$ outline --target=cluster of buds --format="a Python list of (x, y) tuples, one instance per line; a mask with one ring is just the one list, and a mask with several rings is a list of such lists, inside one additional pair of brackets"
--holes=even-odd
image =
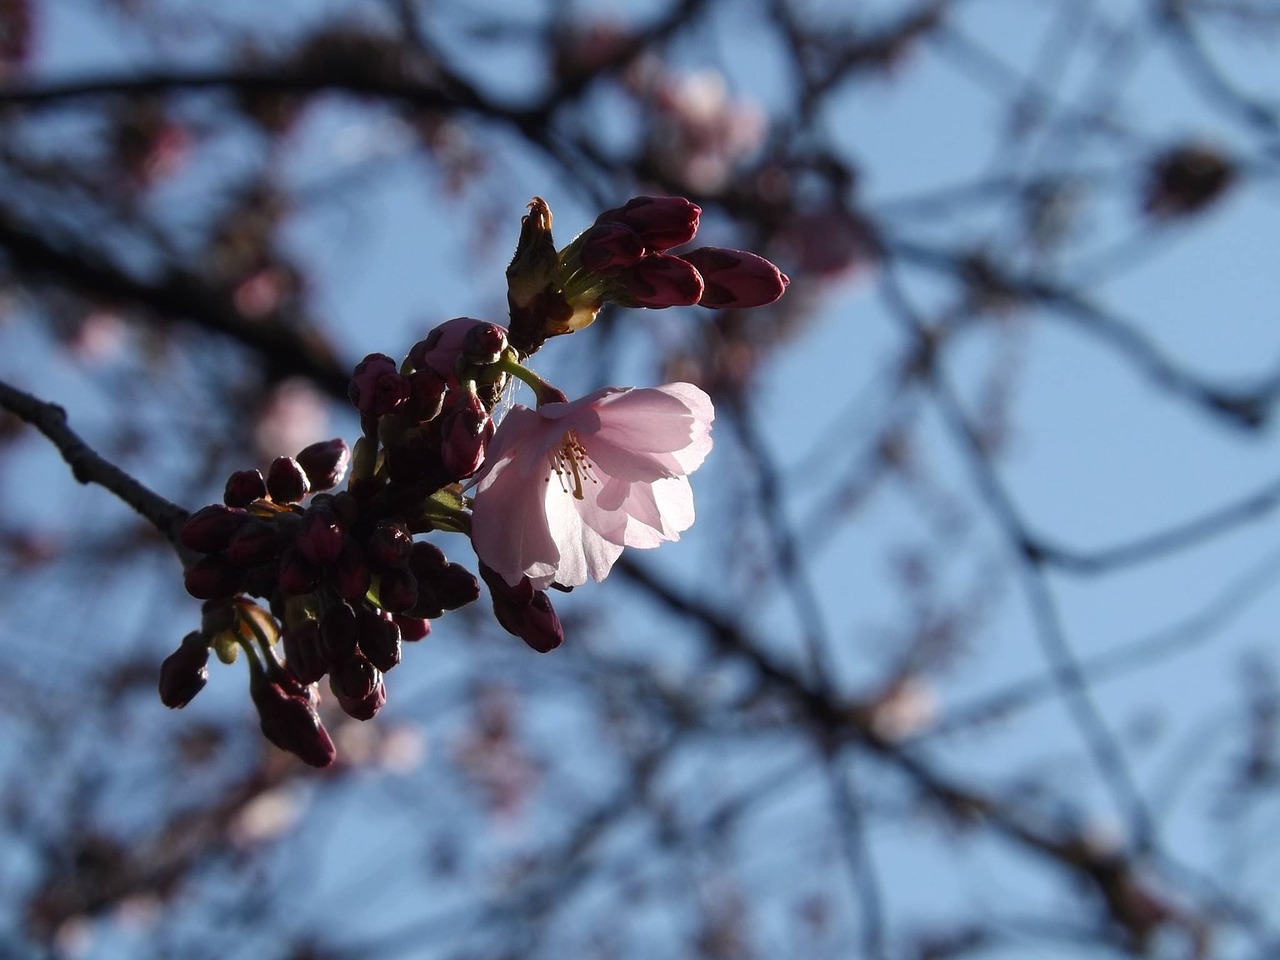
[[(341, 439), (311, 445), (294, 457), (274, 460), (264, 477), (258, 470), (238, 471), (227, 480), (223, 503), (206, 506), (190, 517), (179, 534), (182, 545), (198, 557), (186, 566), (185, 583), (189, 594), (206, 601), (202, 629), (189, 634), (161, 668), (161, 700), (171, 707), (185, 706), (205, 684), (210, 649), (228, 663), (244, 648), (250, 662), (250, 690), (268, 740), (309, 762), (325, 766), (332, 758), (332, 747), (317, 714), (318, 684), (327, 674), (330, 690), (343, 712), (358, 720), (371, 719), (386, 702), (385, 674), (400, 663), (402, 642), (419, 641), (430, 633), (430, 620), (471, 602), (479, 596), (478, 580), (429, 541), (414, 542), (410, 525), (378, 510), (377, 483), (370, 478), (336, 494), (327, 493), (344, 478), (351, 455)], [(267, 610), (242, 593), (267, 600)]]
[(627, 307), (661, 308), (697, 305), (713, 309), (758, 307), (772, 302), (782, 295), (790, 279), (768, 260), (746, 251), (715, 247), (702, 247), (678, 253), (670, 252), (691, 242), (698, 230), (701, 208), (686, 199), (677, 197), (636, 197), (620, 207), (602, 212), (590, 227), (560, 251), (554, 249), (551, 212), (543, 200), (535, 197), (523, 222), (520, 243), (507, 273), (511, 316), (510, 343), (526, 356), (533, 354), (549, 337), (575, 332), (592, 323), (606, 301)]
[[(562, 587), (548, 567), (590, 539), (593, 577), (600, 580), (624, 545), (649, 546), (674, 538), (692, 522), (692, 503), (685, 477), (710, 450), (711, 400), (690, 384), (650, 390), (609, 389), (574, 403), (522, 364), (547, 338), (586, 325), (605, 300), (642, 306), (743, 306), (773, 301), (788, 282), (772, 263), (742, 251), (704, 248), (676, 256), (666, 252), (692, 239), (701, 210), (680, 198), (639, 198), (606, 213), (563, 251), (553, 249), (546, 203), (535, 200), (508, 276), (513, 328), (461, 316), (443, 323), (410, 349), (400, 364), (385, 354), (369, 354), (354, 368), (347, 395), (360, 416), (361, 436), (350, 450), (340, 438), (310, 445), (293, 457), (278, 457), (266, 471), (235, 471), (226, 482), (223, 499), (192, 514), (181, 530), (187, 591), (205, 603), (200, 629), (189, 634), (162, 665), (159, 687), (164, 704), (182, 708), (206, 685), (210, 655), (229, 663), (246, 653), (251, 693), (266, 739), (318, 767), (332, 762), (335, 751), (317, 710), (323, 678), (341, 710), (356, 720), (370, 720), (386, 702), (385, 674), (400, 663), (403, 643), (423, 639), (436, 619), (479, 598), (479, 580), (419, 534), (435, 531), (471, 537), (482, 499), (489, 509), (473, 540), (498, 624), (542, 653), (562, 643), (563, 629), (545, 589)], [(585, 507), (586, 488), (609, 477), (608, 468), (591, 464), (588, 451), (605, 449), (585, 431), (610, 428), (624, 444), (638, 418), (660, 419), (655, 450), (637, 450), (634, 457), (662, 460), (652, 479), (618, 480), (617, 521), (604, 526), (617, 543), (602, 545), (597, 502)], [(532, 388), (539, 404), (568, 416), (564, 430), (518, 406), (501, 431), (492, 416), (514, 376)], [(522, 509), (542, 514), (544, 490), (577, 503), (552, 532), (545, 517), (519, 516)], [(662, 476), (678, 487), (663, 503), (688, 505), (666, 520), (648, 488)], [(513, 559), (508, 549), (524, 532), (533, 556)], [(558, 463), (573, 476), (552, 488), (549, 474)], [(560, 572), (563, 583), (581, 583), (584, 572)], [(552, 438), (531, 442), (529, 428)], [(522, 466), (505, 473), (515, 457)]]

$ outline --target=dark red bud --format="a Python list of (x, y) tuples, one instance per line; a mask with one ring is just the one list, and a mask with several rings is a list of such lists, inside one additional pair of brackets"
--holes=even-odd
[(267, 492), (265, 482), (260, 471), (256, 470), (246, 470), (232, 473), (228, 478), (224, 492), (224, 503), (231, 507), (246, 507), (251, 503), (266, 496)]
[(446, 556), (440, 548), (431, 542), (423, 540), (414, 542), (410, 551), (409, 564), (411, 570), (421, 577), (425, 577), (436, 571), (444, 569), (448, 563)]
[(698, 305), (715, 309), (757, 307), (773, 302), (782, 295), (790, 281), (776, 266), (766, 259), (750, 252), (725, 248), (705, 247), (682, 254), (680, 258), (692, 264), (703, 278), (704, 291)]
[(417, 580), (406, 567), (386, 569), (379, 577), (378, 596), (380, 606), (393, 613), (402, 613), (412, 609), (417, 599)]
[(413, 606), (404, 612), (405, 615), (415, 618), (425, 619), (435, 619), (444, 615), (444, 609), (429, 582), (417, 577), (417, 593), (416, 600)]
[(241, 527), (232, 538), (226, 549), (226, 560), (239, 567), (252, 567), (267, 563), (279, 556), (283, 548), (283, 537), (275, 526), (264, 520), (252, 519)]
[(364, 417), (378, 417), (394, 411), (405, 402), (409, 395), (409, 384), (399, 373), (394, 360), (384, 354), (370, 354), (356, 366), (348, 390), (349, 399)]
[(430, 634), (431, 628), (429, 619), (397, 614), (392, 619), (399, 628), (401, 639), (405, 642), (418, 642)]
[(244, 591), (255, 596), (267, 598), (271, 597), (277, 591), (278, 562), (268, 562), (258, 566), (252, 567), (245, 570), (245, 586)]
[(343, 531), (336, 514), (331, 510), (311, 508), (303, 516), (295, 542), (299, 552), (306, 560), (320, 568), (329, 567), (337, 561), (343, 550), (345, 541)]
[(286, 662), (286, 667), (299, 683), (306, 685), (316, 682), (324, 676), (328, 668), (328, 663), (323, 654), (321, 643), (319, 621), (308, 618), (295, 625), (285, 629), (282, 635), (282, 644)]
[(330, 502), (331, 506), (345, 529), (350, 529), (358, 520), (360, 513), (360, 505), (358, 500), (348, 492), (344, 491), (334, 495)]
[(349, 658), (354, 654), (357, 646), (359, 631), (357, 615), (349, 603), (341, 603), (328, 609), (320, 619), (319, 628), (321, 647), (325, 661), (332, 666)]
[(698, 303), (704, 292), (703, 281), (695, 267), (682, 258), (655, 253), (644, 258), (635, 264), (620, 271), (614, 278), (615, 288), (609, 297), (626, 306), (657, 308), (692, 305)]
[(305, 762), (316, 767), (327, 767), (336, 757), (336, 750), (308, 697), (288, 692), (279, 684), (272, 681), (259, 669), (252, 669), (250, 680), (250, 694), (259, 714), (261, 728), (265, 737), (276, 746), (297, 756)]
[(534, 590), (527, 577), (523, 578), (518, 586), (512, 587), (498, 574), (480, 563), (480, 574), (490, 589), (495, 615), (504, 629), (520, 638), (535, 651), (544, 653), (556, 648), (563, 642), (563, 630), (555, 610), (545, 592)]
[(279, 457), (270, 465), (266, 479), (267, 489), (272, 500), (279, 504), (298, 503), (308, 494), (310, 487), (306, 474), (296, 460), (290, 457)]
[(381, 672), (361, 654), (355, 654), (332, 666), (329, 675), (330, 688), (339, 698), (355, 702), (362, 701), (370, 695), (381, 680)]
[(589, 271), (608, 274), (638, 262), (645, 255), (645, 245), (633, 230), (624, 224), (613, 222), (602, 222), (593, 226), (584, 233), (579, 252), (579, 259), (582, 266)]
[(344, 540), (343, 548), (335, 564), (328, 571), (330, 583), (337, 594), (346, 601), (354, 602), (365, 596), (371, 584), (371, 569), (364, 556), (363, 552), (355, 541), (349, 537)]
[(660, 252), (689, 242), (697, 232), (701, 208), (684, 198), (667, 196), (663, 197), (635, 197), (619, 208), (606, 211), (596, 218), (596, 225), (611, 222), (625, 225), (637, 234), (647, 249)]
[(432, 582), (432, 588), (444, 610), (454, 610), (473, 602), (480, 596), (478, 579), (468, 570), (460, 564), (450, 562), (444, 570), (438, 572)]
[(386, 703), (386, 692), (384, 679), (379, 678), (370, 694), (361, 700), (353, 700), (340, 693), (334, 693), (342, 710), (355, 720), (366, 721), (372, 719)]
[(382, 520), (376, 526), (365, 542), (366, 555), (371, 565), (377, 570), (384, 570), (404, 566), (408, 563), (413, 544), (412, 536), (406, 526), (398, 521)]
[(463, 338), (460, 356), (464, 363), (481, 366), (496, 363), (507, 347), (506, 331), (495, 323), (479, 322), (467, 329)]
[(432, 370), (428, 368), (417, 371), (408, 378), (409, 388), (409, 397), (399, 413), (421, 423), (431, 421), (441, 413), (447, 382)]
[(221, 556), (206, 556), (187, 567), (184, 573), (184, 584), (189, 594), (198, 599), (207, 600), (226, 599), (242, 591), (245, 585), (245, 578), (243, 572), (229, 563)]
[(280, 557), (277, 576), (277, 583), (281, 591), (287, 595), (298, 596), (313, 592), (319, 584), (321, 573), (320, 569), (304, 558), (295, 546), (287, 546)]
[(400, 628), (391, 615), (381, 613), (366, 605), (357, 611), (358, 631), (358, 643), (360, 650), (369, 661), (382, 672), (388, 672), (401, 662), (401, 633)]
[(212, 504), (198, 510), (187, 519), (179, 534), (180, 542), (190, 549), (201, 553), (212, 554), (226, 548), (232, 537), (249, 518), (248, 514), (242, 509), (230, 508), (220, 504)]
[(206, 685), (208, 678), (208, 662), (210, 651), (208, 645), (199, 632), (195, 631), (187, 635), (178, 648), (165, 659), (161, 666), (158, 685), (160, 698), (163, 704), (170, 708), (184, 708)]
[(495, 430), (494, 424), (479, 398), (473, 392), (466, 395), (445, 414), (441, 426), (441, 454), (445, 471), (453, 480), (461, 480), (473, 474), (483, 462), (486, 448)]
[(431, 331), (426, 338), (413, 347), (408, 356), (409, 363), (417, 370), (429, 369), (451, 385), (457, 386), (457, 365), (467, 346), (469, 332), (475, 328), (495, 326), (487, 322), (467, 317), (457, 317), (444, 322)]
[(306, 475), (312, 492), (330, 490), (339, 484), (345, 476), (350, 462), (350, 451), (346, 443), (339, 437), (332, 440), (314, 443), (301, 450), (295, 459)]

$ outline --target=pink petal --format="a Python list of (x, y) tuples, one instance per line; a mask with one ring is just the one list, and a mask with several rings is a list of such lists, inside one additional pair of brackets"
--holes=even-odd
[[(486, 465), (487, 472), (476, 488), (472, 522), (472, 541), (478, 557), (512, 586), (518, 584), (522, 576), (553, 572), (560, 559), (559, 547), (551, 529), (544, 506), (549, 480), (530, 479), (521, 475), (509, 459), (495, 466)], [(550, 467), (547, 463), (546, 475), (550, 478)]]

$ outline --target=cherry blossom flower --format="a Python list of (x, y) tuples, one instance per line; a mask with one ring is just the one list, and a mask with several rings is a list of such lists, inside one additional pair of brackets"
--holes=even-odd
[(604, 579), (625, 547), (650, 548), (678, 538), (694, 521), (693, 497), (687, 476), (700, 466), (711, 449), (710, 425), (715, 415), (709, 396), (689, 383), (674, 383), (655, 388), (604, 388), (572, 402), (547, 402), (535, 410), (517, 404), (504, 418), (488, 448), (487, 459), (476, 479), (472, 526), (472, 540), (479, 559), (514, 587), (527, 575), (534, 589), (544, 589), (554, 582), (567, 587)]

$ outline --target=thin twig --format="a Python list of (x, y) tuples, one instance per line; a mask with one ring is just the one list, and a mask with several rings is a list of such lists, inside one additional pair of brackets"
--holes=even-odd
[(187, 511), (156, 493), (97, 453), (77, 434), (69, 428), (65, 411), (62, 407), (43, 401), (0, 380), (0, 406), (35, 428), (50, 440), (59, 451), (77, 481), (83, 484), (97, 484), (115, 495), (151, 524), (176, 546), (179, 529), (188, 516)]

